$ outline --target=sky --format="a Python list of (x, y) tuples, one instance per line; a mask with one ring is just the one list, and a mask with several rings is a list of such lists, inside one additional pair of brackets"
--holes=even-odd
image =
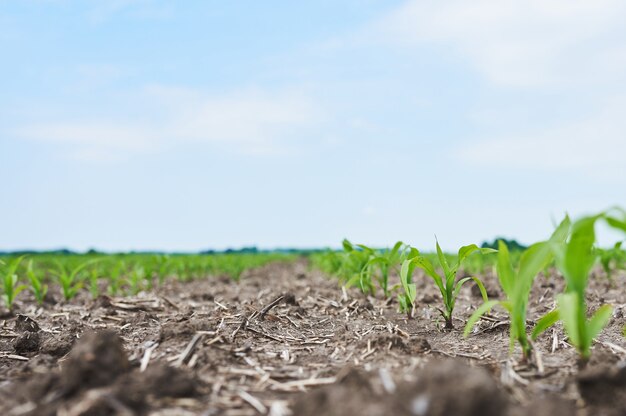
[(256, 245), (263, 248), (339, 246), (342, 239), (384, 247), (400, 240), (423, 249), (433, 249), (435, 234), (445, 249), (505, 236), (528, 244), (548, 237), (554, 225), (566, 212), (575, 217), (626, 203), (626, 2), (619, 0), (404, 0), (231, 1), (89, 0), (0, 0), (0, 175), (3, 184), (0, 202), (0, 250), (68, 248), (72, 249), (192, 251)]

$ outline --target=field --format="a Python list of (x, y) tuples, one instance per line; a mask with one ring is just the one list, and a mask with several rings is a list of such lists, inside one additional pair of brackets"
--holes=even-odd
[(626, 230), (626, 220), (620, 215), (601, 214), (572, 221), (565, 219), (545, 241), (514, 251), (501, 241), (495, 248), (463, 247), (456, 253), (426, 252), (398, 243), (392, 249), (380, 250), (345, 242), (343, 250), (305, 255), (245, 254), (165, 257), (153, 256), (15, 256), (4, 258), (4, 301), (0, 327), (0, 415), (196, 415), (352, 415), (626, 415), (625, 283), (624, 252), (619, 245), (604, 251), (595, 246), (595, 223), (603, 221), (619, 230)]

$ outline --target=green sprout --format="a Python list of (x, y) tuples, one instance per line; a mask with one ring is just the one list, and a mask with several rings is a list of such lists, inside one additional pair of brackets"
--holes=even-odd
[(119, 260), (121, 261), (116, 262), (115, 266), (110, 270), (109, 275), (109, 284), (107, 290), (110, 295), (115, 296), (118, 294), (121, 288), (122, 280), (122, 274), (126, 268), (126, 264), (124, 260)]
[(596, 251), (603, 269), (608, 279), (612, 279), (613, 271), (623, 269), (626, 267), (626, 252), (622, 248), (623, 241), (619, 241), (611, 248), (607, 249), (597, 248)]
[(33, 262), (31, 259), (28, 264), (27, 271), (27, 276), (30, 283), (30, 290), (33, 294), (38, 304), (43, 304), (46, 295), (48, 290), (48, 286), (43, 283), (41, 278), (39, 274), (33, 269)]
[[(510, 350), (512, 352), (515, 342), (519, 343), (525, 360), (530, 358), (532, 351), (532, 345), (527, 338), (526, 327), (527, 307), (533, 282), (540, 271), (544, 270), (546, 266), (552, 261), (553, 255), (550, 242), (563, 242), (567, 237), (571, 221), (566, 217), (554, 232), (549, 241), (536, 243), (527, 248), (522, 254), (517, 269), (513, 267), (510, 254), (507, 245), (502, 240), (498, 241), (497, 273), (501, 288), (506, 296), (506, 301), (491, 300), (484, 303), (472, 314), (465, 327), (464, 336), (468, 337), (473, 327), (483, 315), (496, 306), (500, 306), (507, 311), (510, 317)], [(538, 325), (533, 335), (538, 335), (544, 327)]]
[[(612, 308), (609, 304), (602, 306), (588, 319), (585, 295), (589, 274), (596, 261), (596, 256), (593, 248), (596, 240), (595, 225), (598, 220), (603, 219), (612, 227), (626, 231), (626, 214), (623, 220), (604, 212), (593, 216), (584, 217), (575, 222), (571, 228), (571, 236), (567, 242), (552, 244), (556, 259), (557, 266), (563, 275), (567, 285), (565, 292), (557, 297), (558, 310), (555, 314), (563, 323), (570, 342), (577, 350), (583, 364), (587, 362), (591, 354), (591, 348), (593, 341), (607, 324), (612, 314)], [(556, 321), (554, 316), (551, 321)]]
[(145, 271), (142, 266), (136, 265), (132, 270), (129, 277), (128, 282), (130, 289), (130, 294), (137, 295), (143, 288), (143, 284), (145, 276)]
[[(7, 307), (11, 310), (15, 299), (18, 294), (26, 288), (26, 286), (18, 284), (18, 277), (16, 273), (18, 266), (25, 256), (21, 256), (8, 262), (6, 269), (2, 275), (4, 292), (2, 296)], [(4, 262), (0, 261), (1, 266), (6, 264)]]
[(159, 255), (155, 257), (155, 262), (157, 263), (156, 267), (158, 275), (158, 282), (159, 286), (163, 286), (168, 274), (169, 260), (169, 255)]
[(59, 271), (51, 271), (51, 273), (57, 276), (65, 300), (68, 301), (74, 297), (83, 286), (83, 282), (78, 279), (79, 273), (86, 267), (97, 260), (89, 260), (69, 270), (64, 264), (59, 261), (56, 262)]
[(91, 270), (91, 272), (89, 276), (89, 291), (92, 297), (92, 299), (96, 299), (100, 294), (99, 281), (99, 270), (95, 268)]
[(361, 287), (374, 288), (373, 280), (377, 281), (379, 286), (382, 290), (385, 298), (389, 297), (390, 291), (388, 286), (389, 282), (389, 276), (391, 271), (401, 264), (406, 256), (406, 246), (399, 240), (391, 250), (376, 250), (361, 244), (356, 246), (363, 250), (369, 257), (368, 261), (361, 270), (360, 275), (360, 283)]
[[(417, 295), (416, 284), (412, 282), (412, 277), (415, 266), (416, 268), (416, 263), (412, 261), (404, 261), (401, 266), (400, 277), (401, 285), (403, 292), (398, 295), (398, 299), (400, 312), (406, 312), (408, 318), (412, 318), (414, 314), (415, 302)], [(409, 258), (413, 258), (419, 256), (419, 251), (412, 247), (410, 250)]]
[[(464, 277), (456, 282), (456, 274), (466, 258), (471, 254), (477, 252), (484, 254), (493, 253), (498, 250), (487, 248), (480, 248), (474, 244), (461, 247), (458, 251), (456, 262), (451, 268), (437, 240), (436, 244), (437, 256), (440, 266), (443, 271), (443, 275), (438, 274), (431, 262), (421, 254), (404, 261), (403, 268), (408, 272), (404, 279), (408, 282), (414, 269), (416, 267), (423, 269), (426, 274), (433, 279), (443, 298), (443, 309), (437, 308), (441, 314), (445, 321), (445, 329), (453, 329), (453, 312), (458, 295), (463, 285), (472, 279), (477, 285), (485, 302), (488, 301), (486, 290), (478, 277)], [(407, 262), (415, 263), (415, 267), (406, 265)]]
[(342, 245), (344, 250), (341, 265), (338, 271), (338, 276), (348, 287), (358, 285), (361, 290), (364, 294), (375, 295), (375, 287), (371, 279), (371, 274), (363, 274), (362, 272), (367, 265), (372, 255), (374, 255), (374, 250), (362, 245), (353, 246), (351, 242), (344, 238)]

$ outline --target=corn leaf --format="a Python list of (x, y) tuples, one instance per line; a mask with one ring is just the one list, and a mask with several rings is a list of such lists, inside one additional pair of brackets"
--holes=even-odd
[(604, 305), (599, 308), (589, 320), (587, 324), (587, 334), (586, 334), (589, 338), (590, 343), (602, 330), (606, 326), (612, 315), (613, 308), (609, 305)]
[(577, 293), (572, 292), (570, 293), (561, 294), (557, 296), (557, 301), (559, 308), (559, 316), (573, 345), (578, 346), (582, 345), (581, 342), (581, 336), (578, 324), (579, 302)]
[(437, 240), (436, 242), (436, 247), (438, 259), (443, 270), (444, 274), (446, 277), (450, 275), (451, 271), (451, 270), (448, 263), (444, 253), (443, 252)]
[(513, 295), (513, 291), (515, 279), (515, 274), (512, 267), (508, 247), (503, 241), (499, 240), (498, 245), (499, 249), (497, 259), (497, 271), (499, 280), (502, 288), (509, 298)]
[(552, 326), (559, 320), (560, 315), (558, 309), (554, 309), (546, 314), (538, 320), (532, 332), (531, 337), (533, 341), (537, 339), (539, 335), (540, 335)]
[(427, 275), (431, 277), (435, 282), (441, 293), (445, 296), (445, 289), (442, 278), (435, 270), (430, 261), (426, 258), (422, 256), (419, 256), (412, 259), (413, 262), (415, 262), (416, 266), (419, 267), (425, 271)]
[(483, 315), (487, 313), (495, 306), (501, 303), (500, 301), (496, 300), (492, 300), (484, 303), (479, 307), (474, 312), (470, 317), (465, 327), (464, 332), (464, 337), (469, 336), (473, 327)]

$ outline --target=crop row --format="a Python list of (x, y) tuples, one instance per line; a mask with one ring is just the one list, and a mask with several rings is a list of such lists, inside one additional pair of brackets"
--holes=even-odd
[(0, 277), (2, 281), (2, 297), (6, 306), (11, 309), (17, 296), (23, 291), (27, 290), (31, 292), (38, 303), (43, 304), (50, 287), (57, 287), (66, 301), (72, 299), (82, 290), (87, 289), (94, 298), (104, 293), (111, 295), (131, 295), (163, 285), (169, 278), (184, 281), (211, 276), (228, 276), (237, 281), (244, 271), (265, 265), (271, 262), (291, 260), (296, 256), (282, 253), (256, 253), (252, 254), (169, 255), (152, 255), (140, 254), (106, 255), (100, 254), (66, 255), (37, 254), (25, 256), (8, 256), (0, 259)]
[[(615, 208), (608, 211), (571, 221), (569, 217), (564, 218), (548, 239), (534, 244), (523, 250), (510, 251), (506, 243), (500, 240), (496, 249), (479, 247), (473, 244), (461, 247), (456, 256), (444, 254), (437, 240), (433, 254), (422, 253), (414, 247), (398, 242), (391, 249), (379, 250), (363, 245), (354, 245), (347, 240), (343, 241), (343, 252), (331, 251), (313, 256), (313, 263), (322, 270), (338, 277), (343, 285), (359, 287), (365, 295), (375, 295), (379, 288), (386, 299), (396, 292), (400, 312), (412, 317), (416, 306), (417, 286), (413, 281), (414, 270), (419, 268), (430, 278), (441, 295), (442, 302), (438, 310), (444, 321), (444, 329), (453, 330), (453, 313), (458, 296), (464, 284), (472, 281), (478, 286), (484, 302), (477, 307), (465, 325), (464, 333), (467, 337), (481, 317), (496, 306), (509, 315), (511, 352), (516, 342), (520, 345), (524, 359), (532, 358), (533, 342), (542, 332), (558, 322), (562, 322), (570, 342), (577, 350), (583, 363), (590, 357), (592, 343), (611, 317), (613, 307), (604, 304), (588, 317), (585, 293), (590, 273), (596, 264), (600, 263), (610, 278), (614, 270), (626, 268), (626, 255), (619, 242), (610, 249), (597, 248), (596, 225), (601, 222), (618, 231), (626, 233), (626, 210)], [(557, 307), (538, 320), (528, 337), (526, 321), (528, 301), (535, 278), (542, 270), (546, 273), (554, 266), (565, 281), (565, 291), (557, 296)], [(504, 300), (490, 300), (480, 278), (472, 274), (481, 273), (490, 265), (494, 268), (504, 296)], [(399, 283), (390, 287), (390, 276), (394, 272), (399, 278)], [(463, 266), (465, 277), (456, 277)]]

